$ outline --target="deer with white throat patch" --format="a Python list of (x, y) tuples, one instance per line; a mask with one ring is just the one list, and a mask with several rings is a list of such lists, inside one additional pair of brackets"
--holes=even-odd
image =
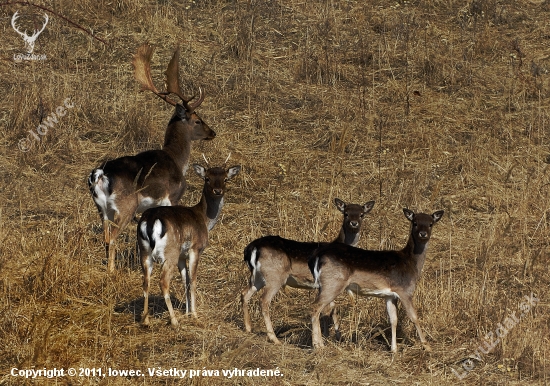
[(149, 319), (148, 298), (150, 278), (154, 262), (159, 263), (161, 267), (160, 285), (170, 316), (171, 324), (176, 327), (178, 323), (171, 303), (169, 290), (172, 268), (177, 267), (182, 277), (186, 294), (186, 313), (192, 313), (196, 318), (196, 292), (197, 270), (200, 256), (208, 244), (208, 235), (216, 223), (223, 207), (227, 182), (240, 172), (242, 166), (234, 166), (227, 169), (220, 167), (206, 168), (194, 163), (193, 169), (204, 181), (204, 185), (201, 198), (198, 204), (192, 207), (176, 206), (170, 206), (151, 208), (144, 212), (138, 224), (137, 231), (137, 237), (139, 252), (143, 273), (144, 309), (142, 316), (142, 324), (149, 325)]
[(422, 213), (416, 214), (408, 209), (403, 209), (405, 216), (411, 223), (410, 235), (406, 246), (401, 250), (374, 251), (361, 249), (342, 244), (332, 244), (319, 248), (312, 256), (309, 261), (309, 266), (319, 290), (317, 297), (312, 306), (312, 343), (315, 348), (323, 347), (324, 343), (321, 334), (319, 317), (321, 312), (327, 305), (331, 304), (340, 293), (347, 290), (362, 296), (380, 297), (385, 299), (392, 331), (391, 348), (392, 353), (397, 353), (396, 333), (397, 319), (397, 299), (401, 300), (408, 316), (415, 325), (420, 339), (426, 350), (432, 351), (421, 329), (412, 299), (416, 285), (420, 277), (425, 262), (428, 244), (431, 236), (432, 226), (442, 218), (444, 211), (437, 211), (430, 215)]
[[(328, 243), (310, 242), (301, 242), (287, 239), (276, 236), (266, 236), (253, 241), (245, 248), (244, 259), (251, 272), (250, 283), (243, 289), (241, 298), (244, 317), (245, 328), (247, 332), (251, 332), (252, 328), (248, 305), (251, 298), (258, 290), (264, 288), (260, 302), (269, 340), (276, 344), (281, 344), (273, 329), (269, 310), (272, 299), (283, 286), (287, 285), (291, 287), (311, 290), (315, 288), (314, 280), (308, 268), (308, 258), (318, 247)], [(356, 204), (348, 204), (335, 197), (334, 203), (344, 216), (341, 230), (334, 242), (356, 245), (358, 244), (363, 217), (370, 212), (374, 205), (374, 201), (370, 201), (362, 205)], [(338, 335), (338, 321), (336, 316), (333, 312), (333, 302), (329, 310), (333, 320), (333, 324)]]

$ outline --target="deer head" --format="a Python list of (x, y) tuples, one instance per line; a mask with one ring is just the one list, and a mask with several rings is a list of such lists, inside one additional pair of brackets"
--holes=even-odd
[(49, 18), (47, 14), (44, 14), (44, 24), (40, 30), (34, 30), (33, 34), (29, 36), (26, 30), (23, 32), (20, 31), (16, 23), (16, 22), (19, 17), (17, 10), (12, 17), (11, 24), (14, 30), (23, 37), (26, 49), (29, 54), (32, 54), (34, 49), (35, 41), (38, 37), (44, 30), (48, 22)]

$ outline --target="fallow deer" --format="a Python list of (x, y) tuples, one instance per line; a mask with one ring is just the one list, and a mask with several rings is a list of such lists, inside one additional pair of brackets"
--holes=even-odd
[[(287, 285), (295, 288), (308, 289), (314, 289), (314, 281), (307, 264), (309, 256), (323, 243), (313, 242), (301, 242), (282, 238), (278, 236), (266, 236), (253, 241), (245, 248), (244, 259), (251, 272), (250, 283), (243, 289), (241, 298), (246, 332), (252, 332), (251, 323), (248, 305), (251, 298), (259, 289), (264, 288), (260, 303), (269, 339), (276, 344), (281, 344), (273, 329), (269, 310), (271, 301), (282, 286)], [(336, 206), (344, 215), (342, 226), (339, 234), (334, 242), (344, 243), (356, 246), (359, 240), (360, 230), (364, 215), (371, 211), (374, 205), (374, 201), (369, 201), (363, 205), (353, 204), (347, 204), (335, 197), (334, 202)], [(338, 323), (331, 306), (329, 310), (333, 317), (334, 326), (338, 335)]]
[[(201, 88), (199, 98), (193, 103), (182, 95), (179, 80), (179, 48), (175, 52), (166, 70), (167, 92), (159, 92), (152, 82), (150, 65), (153, 49), (145, 43), (138, 50), (133, 60), (135, 71), (135, 77), (142, 86), (142, 90), (148, 90), (175, 107), (175, 111), (168, 124), (162, 149), (146, 151), (133, 156), (127, 156), (108, 161), (92, 171), (88, 180), (89, 187), (103, 223), (104, 237), (109, 272), (115, 271), (116, 238), (127, 225), (136, 213), (140, 213), (148, 208), (157, 206), (176, 205), (186, 189), (185, 175), (187, 171), (192, 141), (203, 139), (212, 139), (217, 135), (195, 112), (205, 98)], [(182, 102), (178, 103), (169, 97), (170, 93), (176, 95)]]
[(410, 235), (406, 246), (401, 250), (373, 251), (365, 250), (342, 244), (332, 244), (322, 247), (315, 251), (308, 263), (319, 290), (317, 297), (312, 306), (312, 343), (315, 348), (324, 346), (321, 334), (319, 316), (324, 307), (332, 303), (337, 296), (345, 290), (351, 291), (359, 295), (380, 297), (385, 299), (392, 332), (391, 351), (396, 354), (397, 299), (401, 300), (407, 314), (416, 327), (420, 339), (425, 349), (432, 351), (420, 327), (416, 311), (413, 305), (412, 297), (426, 259), (427, 247), (431, 236), (432, 226), (441, 219), (445, 211), (437, 211), (431, 215), (421, 213), (417, 214), (407, 209), (403, 209), (406, 217), (411, 223)]
[(144, 309), (142, 316), (142, 324), (149, 325), (148, 298), (150, 278), (154, 262), (160, 263), (161, 267), (160, 285), (170, 316), (171, 324), (176, 327), (178, 323), (171, 303), (169, 289), (172, 269), (177, 266), (182, 278), (186, 292), (186, 313), (191, 313), (197, 317), (195, 304), (197, 268), (202, 252), (208, 244), (208, 235), (216, 223), (223, 206), (227, 182), (240, 172), (242, 166), (234, 166), (227, 169), (220, 167), (214, 167), (207, 169), (197, 164), (193, 164), (194, 171), (205, 180), (202, 195), (198, 204), (192, 207), (176, 206), (164, 206), (147, 209), (143, 214), (138, 224), (137, 231), (138, 244), (143, 273)]

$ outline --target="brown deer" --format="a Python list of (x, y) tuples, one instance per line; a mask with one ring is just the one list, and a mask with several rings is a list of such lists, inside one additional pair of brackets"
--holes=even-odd
[[(260, 303), (269, 339), (276, 344), (281, 344), (273, 329), (269, 310), (271, 301), (281, 287), (286, 285), (296, 288), (314, 290), (314, 282), (307, 263), (310, 256), (319, 246), (328, 243), (308, 242), (300, 242), (282, 238), (278, 236), (265, 236), (251, 242), (244, 250), (244, 260), (247, 264), (251, 272), (250, 283), (243, 289), (241, 298), (246, 332), (251, 332), (251, 323), (248, 305), (251, 298), (257, 291), (265, 287)], [(374, 201), (369, 201), (363, 205), (353, 204), (348, 204), (335, 197), (334, 202), (336, 206), (344, 215), (342, 226), (339, 235), (334, 241), (356, 246), (359, 240), (360, 230), (364, 215), (371, 211), (374, 205)], [(332, 303), (329, 311), (332, 316), (337, 336), (338, 334), (338, 323), (336, 315), (332, 313), (333, 305)]]
[(216, 223), (223, 206), (227, 182), (240, 172), (242, 166), (234, 166), (227, 169), (220, 167), (214, 167), (207, 169), (197, 164), (193, 164), (194, 171), (205, 180), (202, 195), (198, 204), (192, 207), (176, 206), (164, 206), (147, 209), (142, 215), (137, 228), (137, 238), (143, 273), (144, 309), (142, 316), (142, 324), (149, 325), (148, 299), (149, 285), (154, 262), (160, 263), (161, 267), (160, 285), (170, 316), (171, 325), (177, 326), (177, 322), (170, 298), (169, 288), (172, 269), (177, 266), (178, 270), (181, 274), (186, 292), (186, 313), (191, 313), (197, 317), (195, 304), (197, 268), (201, 254), (208, 244), (208, 234)]
[[(150, 65), (153, 49), (146, 44), (139, 47), (134, 59), (135, 77), (142, 86), (142, 90), (148, 90), (175, 107), (175, 111), (167, 127), (163, 146), (161, 150), (149, 150), (133, 156), (127, 156), (108, 161), (92, 171), (88, 179), (88, 185), (103, 222), (105, 246), (109, 272), (114, 271), (116, 249), (115, 242), (118, 235), (127, 225), (136, 213), (140, 213), (148, 208), (157, 206), (176, 205), (186, 189), (185, 175), (187, 171), (192, 141), (203, 139), (212, 139), (217, 135), (195, 112), (205, 98), (201, 89), (197, 100), (193, 103), (182, 95), (178, 77), (179, 69), (179, 49), (175, 51), (166, 71), (167, 83), (167, 92), (159, 92), (152, 82)], [(176, 95), (182, 102), (177, 103), (169, 97), (170, 93)]]
[(397, 299), (401, 300), (408, 316), (415, 325), (421, 341), (426, 350), (432, 351), (420, 327), (412, 299), (416, 285), (419, 279), (426, 257), (428, 242), (431, 236), (432, 226), (441, 219), (445, 211), (438, 211), (430, 215), (422, 213), (417, 214), (407, 209), (403, 209), (406, 217), (411, 223), (410, 235), (406, 246), (401, 250), (373, 251), (365, 250), (342, 244), (332, 244), (322, 247), (315, 251), (308, 263), (319, 290), (317, 297), (312, 306), (312, 343), (315, 348), (323, 347), (323, 340), (321, 335), (319, 317), (322, 310), (328, 305), (332, 303), (337, 296), (345, 290), (351, 291), (359, 295), (385, 298), (392, 332), (391, 351), (396, 354)]

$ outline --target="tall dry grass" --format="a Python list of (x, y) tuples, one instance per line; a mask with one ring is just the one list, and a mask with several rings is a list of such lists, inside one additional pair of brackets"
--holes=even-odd
[[(0, 118), (0, 204), (0, 384), (37, 383), (10, 375), (11, 369), (76, 367), (130, 369), (164, 368), (199, 369), (281, 369), (284, 378), (215, 378), (214, 383), (235, 384), (548, 384), (549, 371), (548, 253), (549, 167), (550, 160), (548, 54), (550, 8), (547, 2), (480, 1), (462, 2), (260, 1), (54, 1), (40, 2), (110, 42), (106, 46), (53, 14), (34, 51), (48, 55), (46, 61), (15, 63), (12, 56), (23, 51), (23, 41), (9, 26), (14, 11), (39, 12), (24, 5), (1, 5)], [(199, 113), (219, 134), (215, 141), (193, 145), (192, 162), (202, 162), (202, 152), (214, 163), (222, 163), (229, 152), (244, 169), (227, 194), (227, 204), (200, 263), (198, 287), (198, 320), (187, 318), (179, 308), (180, 328), (167, 327), (162, 297), (152, 299), (155, 312), (151, 329), (143, 329), (138, 322), (142, 307), (141, 274), (134, 253), (134, 223), (121, 238), (115, 275), (107, 275), (99, 218), (86, 186), (87, 175), (101, 160), (159, 147), (172, 109), (149, 93), (140, 93), (132, 75), (131, 58), (136, 48), (147, 40), (157, 47), (153, 61), (153, 76), (158, 86), (174, 46), (180, 45), (183, 92), (193, 94), (200, 85), (208, 93)], [(423, 352), (413, 327), (401, 310), (399, 314), (398, 355), (392, 358), (388, 346), (388, 327), (383, 302), (377, 299), (339, 300), (344, 335), (340, 343), (329, 338), (326, 350), (311, 352), (309, 306), (315, 294), (291, 289), (278, 295), (272, 305), (273, 322), (286, 344), (280, 347), (267, 342), (257, 302), (252, 311), (255, 334), (244, 334), (239, 295), (248, 277), (241, 251), (254, 238), (271, 233), (300, 240), (330, 240), (337, 231), (341, 219), (331, 203), (334, 196), (353, 202), (377, 201), (368, 217), (360, 245), (365, 248), (400, 248), (409, 232), (401, 207), (428, 212), (444, 208), (446, 216), (437, 224), (415, 302), (434, 353)], [(532, 292), (541, 300), (461, 382), (454, 374), (492, 331)], [(18, 142), (69, 96), (75, 105), (28, 153), (18, 150)], [(58, 384), (177, 384), (176, 378), (60, 377)], [(200, 180), (191, 175), (183, 204), (195, 203), (200, 195)], [(174, 279), (171, 292), (180, 305), (184, 297), (180, 281)], [(187, 381), (191, 384), (211, 384), (214, 380), (200, 377)]]

